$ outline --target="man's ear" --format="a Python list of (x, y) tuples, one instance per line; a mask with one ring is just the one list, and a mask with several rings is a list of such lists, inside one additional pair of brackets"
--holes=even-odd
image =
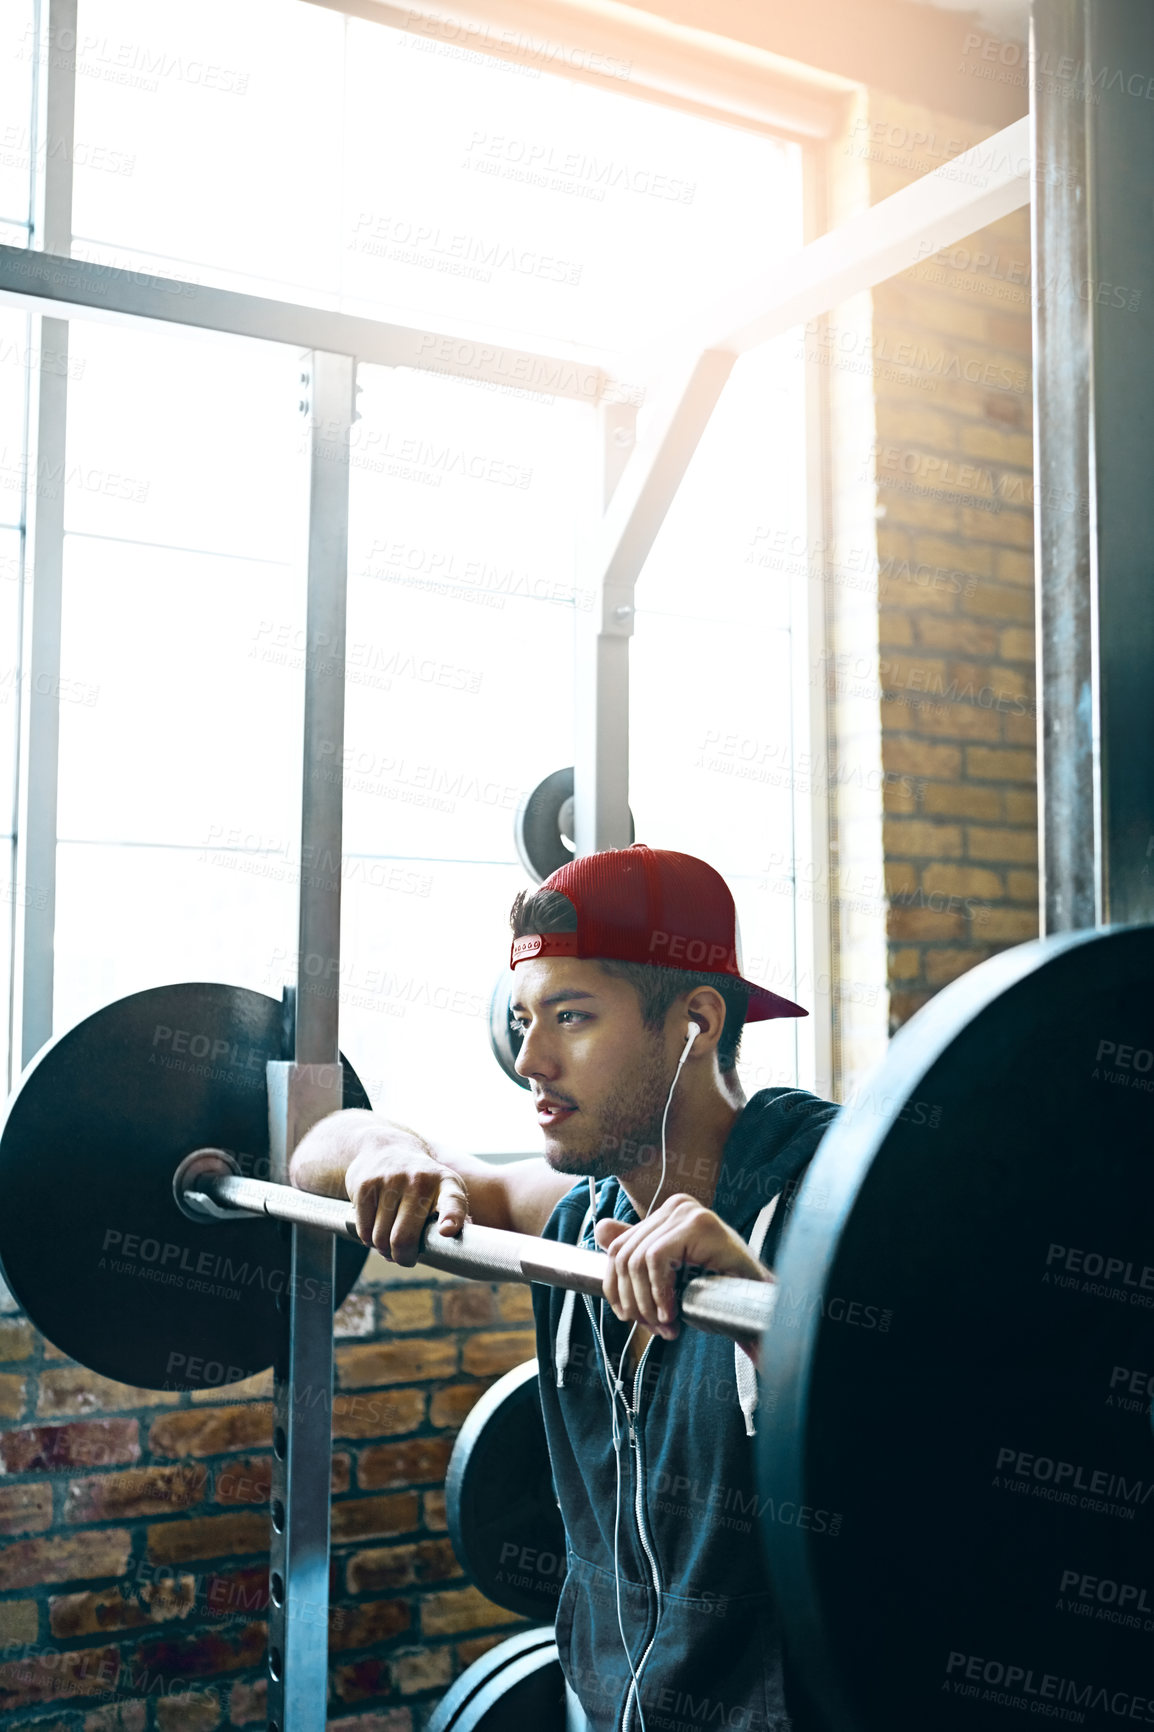
[(696, 1027), (698, 1031), (688, 1056), (693, 1059), (716, 1052), (724, 1027), (726, 1012), (725, 1003), (719, 992), (713, 987), (703, 985), (691, 991), (685, 1007), (684, 1020)]

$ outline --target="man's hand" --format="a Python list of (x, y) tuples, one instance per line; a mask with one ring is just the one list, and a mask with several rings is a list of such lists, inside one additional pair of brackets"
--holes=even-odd
[(411, 1143), (393, 1144), (386, 1148), (367, 1147), (352, 1160), (346, 1174), (346, 1191), (355, 1208), (359, 1235), (386, 1258), (404, 1266), (414, 1266), (429, 1214), (435, 1210), (438, 1216), (436, 1231), (445, 1236), (459, 1236), (468, 1210), (468, 1190), (460, 1174), (438, 1161), (415, 1136)]
[[(330, 1196), (348, 1197), (355, 1206), (359, 1236), (388, 1259), (406, 1265), (414, 1264), (429, 1212), (438, 1211), (438, 1232), (449, 1237), (460, 1233), (469, 1204), (467, 1183), (459, 1172), (439, 1159), (418, 1133), (364, 1110), (351, 1109), (327, 1116), (308, 1132), (294, 1151), (290, 1164), (290, 1181), (295, 1187)], [(484, 1194), (484, 1177), (477, 1182)]]
[(674, 1194), (643, 1221), (632, 1227), (613, 1220), (600, 1221), (595, 1228), (596, 1243), (609, 1255), (603, 1286), (604, 1297), (621, 1321), (640, 1324), (670, 1341), (677, 1336), (677, 1279), (684, 1269), (772, 1282), (772, 1273), (751, 1253), (745, 1241), (710, 1210), (690, 1195)]

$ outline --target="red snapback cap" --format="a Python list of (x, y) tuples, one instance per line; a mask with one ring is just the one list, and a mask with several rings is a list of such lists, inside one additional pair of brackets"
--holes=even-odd
[(804, 1008), (743, 977), (737, 952), (736, 911), (730, 890), (721, 875), (700, 858), (636, 843), (626, 849), (601, 851), (580, 857), (554, 871), (539, 888), (563, 893), (577, 909), (577, 931), (529, 935), (512, 940), (509, 968), (535, 957), (572, 956), (584, 959), (606, 958), (731, 976), (749, 990), (747, 1022), (809, 1015)]

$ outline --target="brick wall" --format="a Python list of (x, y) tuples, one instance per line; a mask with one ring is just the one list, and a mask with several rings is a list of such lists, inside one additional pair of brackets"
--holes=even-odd
[[(927, 259), (873, 292), (872, 358), (876, 433), (868, 461), (876, 484), (880, 708), (885, 811), (884, 836), (891, 1027), (897, 1027), (941, 986), (997, 950), (1036, 936), (1038, 925), (1029, 221), (1026, 209)], [(876, 96), (860, 136), (875, 201), (979, 141), (978, 133), (949, 117)]]
[[(108, 1382), (61, 1356), (11, 1309), (0, 1320), (0, 1712), (11, 1732), (202, 1732), (263, 1724), (271, 1377), (192, 1395), (137, 1390)], [(333, 1427), (330, 1724), (347, 1732), (418, 1732), (453, 1676), (520, 1622), (464, 1582), (446, 1533), (442, 1485), (454, 1434), (473, 1403), (495, 1378), (534, 1353), (528, 1289), (458, 1282), (428, 1269), (397, 1271), (374, 1255), (338, 1317)]]

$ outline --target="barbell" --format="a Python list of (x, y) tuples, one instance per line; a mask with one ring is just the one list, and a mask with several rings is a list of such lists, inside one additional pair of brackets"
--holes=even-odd
[[(1144, 1661), (1154, 1627), (1154, 1447), (1149, 1412), (1154, 1383), (1154, 927), (1134, 927), (1053, 938), (998, 955), (944, 990), (895, 1039), (883, 1064), (846, 1104), (812, 1161), (782, 1237), (774, 1286), (704, 1275), (682, 1293), (684, 1319), (741, 1339), (762, 1331), (758, 1513), (789, 1650), (818, 1724), (834, 1732), (997, 1726), (1014, 1710), (1106, 1728), (1125, 1718), (1154, 1725), (1154, 1687)], [(29, 1318), (62, 1350), (102, 1374), (145, 1387), (205, 1388), (238, 1380), (271, 1363), (289, 1271), (284, 1223), (322, 1225), (338, 1238), (335, 1292), (308, 1296), (329, 1307), (349, 1291), (363, 1260), (348, 1205), (268, 1183), (265, 1064), (281, 1054), (281, 1006), (243, 989), (199, 985), (152, 988), (101, 1010), (43, 1052), (11, 1101), (0, 1138), (0, 1266)], [(425, 1241), (423, 1261), (486, 1280), (535, 1281), (599, 1291), (601, 1255), (467, 1224), (459, 1240)], [(368, 1104), (346, 1065), (344, 1104)]]

